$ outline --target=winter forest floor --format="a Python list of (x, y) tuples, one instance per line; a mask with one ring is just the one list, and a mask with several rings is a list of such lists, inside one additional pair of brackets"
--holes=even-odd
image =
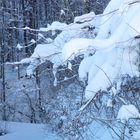
[[(110, 107), (106, 107), (103, 105), (106, 100), (107, 93), (104, 94), (104, 96), (99, 96), (96, 101), (92, 101), (80, 114), (79, 110), (82, 104), (85, 104), (82, 98), (83, 90), (78, 85), (76, 88), (76, 81), (75, 86), (70, 84), (71, 85), (67, 91), (68, 93), (65, 92), (65, 90), (60, 88), (60, 92), (58, 97), (54, 98), (48, 95), (44, 96), (44, 101), (47, 105), (48, 109), (50, 110), (49, 115), (45, 113), (46, 117), (42, 116), (46, 119), (42, 120), (38, 117), (39, 111), (35, 113), (35, 123), (43, 122), (47, 124), (43, 124), (17, 123), (11, 122), (7, 122), (6, 125), (6, 130), (5, 128), (7, 134), (0, 136), (0, 140), (59, 140), (63, 139), (64, 136), (68, 136), (67, 133), (72, 136), (72, 132), (76, 133), (80, 130), (82, 140), (92, 140), (93, 138), (101, 140), (112, 140), (117, 139), (116, 134), (112, 132), (114, 131), (119, 134), (123, 129), (123, 125), (119, 124), (115, 119), (118, 111), (117, 107), (122, 105), (119, 102), (117, 97), (114, 97), (114, 107), (113, 111)], [(6, 67), (6, 85), (7, 101), (10, 106), (14, 106), (15, 113), (9, 112), (8, 116), (10, 121), (30, 122), (32, 113), (31, 109), (36, 107), (33, 101), (35, 99), (36, 91), (36, 82), (35, 78), (28, 79), (25, 75), (25, 71), (23, 68), (20, 72), (21, 79), (18, 79), (18, 72), (17, 67), (15, 68), (10, 65)], [(134, 104), (139, 108), (139, 96), (138, 97), (136, 102), (134, 95), (135, 94), (139, 95), (139, 89), (140, 89), (139, 84), (138, 85), (140, 79), (136, 77), (132, 78), (127, 75), (122, 80), (120, 92), (120, 97), (128, 99), (128, 104)], [(43, 75), (42, 78), (43, 83), (46, 83), (46, 87), (43, 85), (44, 89), (48, 89), (47, 85), (49, 85), (49, 80), (47, 84), (47, 76)], [(129, 126), (127, 126), (126, 131), (126, 135), (130, 138), (136, 133), (132, 130), (133, 135), (131, 135)], [(0, 124), (0, 130), (4, 129), (2, 121)], [(28, 99), (30, 99), (34, 106), (30, 106)], [(63, 127), (61, 130), (61, 120), (63, 120)], [(30, 93), (30, 92), (35, 94), (29, 94), (29, 98), (26, 92)], [(135, 123), (130, 121), (130, 126)], [(140, 127), (135, 124), (135, 128)], [(47, 122), (43, 121), (48, 118)], [(47, 90), (45, 93), (49, 93)], [(85, 125), (85, 129), (83, 126), (81, 125)], [(63, 110), (68, 109), (65, 111)], [(19, 113), (22, 112), (23, 114)], [(111, 129), (107, 128), (110, 127)]]
[[(60, 140), (60, 138), (53, 134), (46, 132), (45, 127), (47, 126), (39, 124), (22, 123), (11, 122), (7, 122), (6, 124), (7, 134), (2, 136), (0, 136), (0, 140)], [(2, 122), (0, 122), (1, 126), (2, 124)], [(4, 122), (3, 123), (4, 125)]]

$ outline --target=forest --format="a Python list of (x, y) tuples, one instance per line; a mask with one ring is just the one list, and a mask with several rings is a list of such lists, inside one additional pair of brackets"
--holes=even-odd
[(26, 140), (116, 140), (140, 140), (140, 25), (140, 1), (138, 0), (46, 0), (0, 0), (0, 140), (13, 140), (17, 139)]

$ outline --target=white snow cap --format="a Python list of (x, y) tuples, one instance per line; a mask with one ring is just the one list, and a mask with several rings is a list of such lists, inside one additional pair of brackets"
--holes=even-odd
[(116, 118), (121, 120), (121, 122), (125, 123), (123, 122), (127, 121), (132, 118), (140, 118), (140, 114), (138, 110), (134, 105), (130, 104), (131, 105), (123, 105), (120, 109), (117, 116), (118, 117)]
[(65, 45), (62, 50), (62, 56), (64, 60), (73, 59), (76, 54), (78, 54), (86, 52), (86, 50), (92, 46), (93, 42), (93, 41), (92, 39), (88, 39), (82, 38), (81, 39), (77, 38), (78, 39), (74, 39), (67, 43)]
[(19, 51), (20, 50), (24, 47), (19, 44), (17, 44), (16, 49), (17, 47)]
[(90, 12), (90, 13), (82, 15), (83, 16), (79, 16), (75, 17), (74, 22), (74, 23), (81, 22), (89, 21), (93, 19), (95, 17), (95, 13), (94, 12)]
[(60, 15), (65, 15), (65, 12), (62, 8), (60, 11)]
[(38, 29), (41, 31), (45, 31), (45, 32), (49, 31), (60, 30), (62, 31), (63, 30), (68, 26), (66, 23), (62, 23), (57, 21), (55, 21), (51, 24), (52, 25), (48, 24), (47, 28), (42, 28)]
[(48, 29), (51, 30), (62, 30), (67, 27), (67, 24), (56, 21), (55, 21), (50, 25), (48, 25)]
[(30, 42), (32, 43), (36, 43), (37, 42), (33, 39), (32, 38)]

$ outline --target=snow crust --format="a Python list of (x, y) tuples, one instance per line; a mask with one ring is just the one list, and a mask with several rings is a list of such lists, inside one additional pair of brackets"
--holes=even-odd
[(134, 118), (132, 119), (139, 118), (140, 118), (140, 114), (138, 110), (134, 105), (130, 104), (131, 105), (123, 105), (120, 109), (117, 116), (117, 119), (120, 119), (122, 123), (123, 122), (127, 121), (132, 118)]

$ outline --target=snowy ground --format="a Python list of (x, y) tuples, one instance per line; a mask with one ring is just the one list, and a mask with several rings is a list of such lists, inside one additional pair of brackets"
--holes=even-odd
[[(54, 134), (49, 133), (45, 128), (46, 128), (46, 126), (42, 124), (37, 124), (23, 123), (11, 122), (7, 122), (6, 125), (8, 132), (6, 135), (0, 136), (0, 140), (63, 140)], [(83, 140), (92, 140), (94, 138), (96, 140), (109, 140), (118, 139), (114, 137), (116, 137), (110, 130), (98, 123), (99, 124), (90, 125), (92, 126), (88, 129), (86, 134), (83, 134)], [(138, 133), (135, 133), (133, 138), (129, 136), (130, 140), (140, 140), (140, 132), (136, 132)], [(0, 121), (0, 125), (2, 124)]]
[(8, 134), (4, 135), (5, 136), (0, 136), (0, 140), (61, 140), (58, 137), (52, 134), (45, 131), (45, 125), (36, 124), (20, 123), (11, 122), (7, 124), (8, 126)]

